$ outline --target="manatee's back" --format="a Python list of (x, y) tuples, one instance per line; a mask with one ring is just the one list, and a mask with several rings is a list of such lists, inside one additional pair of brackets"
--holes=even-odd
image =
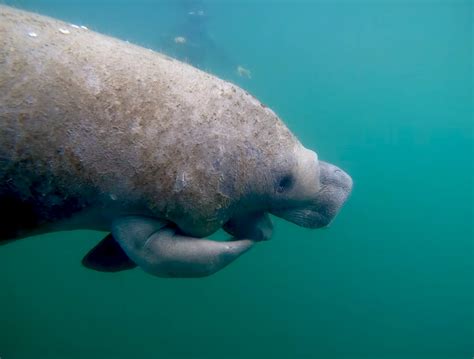
[(290, 149), (296, 140), (276, 115), (239, 88), (192, 67), (157, 53), (53, 19), (0, 6), (0, 209), (3, 214), (0, 238), (12, 236), (24, 227), (32, 227), (55, 221), (92, 205), (91, 201), (102, 201), (112, 197), (122, 201), (145, 201), (157, 216), (175, 221), (179, 219), (209, 223), (209, 232), (219, 225), (220, 215), (215, 209), (224, 209), (244, 191), (251, 178), (257, 176), (270, 155)]
[[(91, 173), (80, 156), (81, 147), (75, 148), (73, 144), (83, 142), (87, 147), (87, 137), (84, 132), (96, 130), (88, 124), (81, 124), (80, 117), (85, 114), (81, 107), (86, 107), (87, 98), (81, 93), (81, 87), (77, 82), (80, 76), (71, 72), (67, 66), (76, 55), (72, 50), (76, 44), (74, 38), (66, 37), (72, 28), (66, 24), (0, 5), (0, 240), (11, 239), (37, 232), (40, 227), (68, 217), (88, 206), (90, 201), (97, 193), (97, 187), (85, 178)], [(93, 80), (89, 79), (90, 86), (94, 87)], [(84, 131), (76, 131), (80, 127)]]
[(83, 209), (116, 197), (125, 201), (133, 197), (138, 198), (143, 193), (134, 193), (152, 180), (139, 174), (144, 167), (143, 162), (151, 156), (146, 143), (146, 137), (157, 133), (146, 122), (163, 114), (162, 97), (152, 95), (163, 93), (163, 64), (171, 61), (149, 51), (103, 35), (53, 19), (0, 5), (0, 239), (27, 235), (44, 226), (72, 216)]

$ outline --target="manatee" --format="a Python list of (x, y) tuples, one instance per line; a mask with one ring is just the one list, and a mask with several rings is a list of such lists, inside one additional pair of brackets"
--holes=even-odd
[[(67, 23), (0, 5), (0, 238), (3, 243), (45, 232), (82, 229), (105, 231), (110, 233), (84, 257), (82, 264), (93, 269), (113, 272), (138, 267), (151, 274), (163, 277), (201, 277), (215, 273), (233, 261), (256, 244), (269, 239), (272, 233), (271, 214), (305, 227), (316, 228), (327, 226), (337, 214), (351, 192), (352, 180), (344, 171), (333, 165), (319, 160), (315, 152), (304, 147), (274, 112), (239, 87), (162, 54)], [(215, 241), (205, 238), (222, 228), (231, 235), (228, 241)]]

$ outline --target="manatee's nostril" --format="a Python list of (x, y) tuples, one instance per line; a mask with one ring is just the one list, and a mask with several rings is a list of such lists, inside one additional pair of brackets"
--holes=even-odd
[[(324, 163), (326, 169), (322, 173), (323, 179), (323, 183), (330, 184), (339, 188), (343, 190), (344, 192), (349, 193), (352, 188), (352, 179), (345, 171), (338, 167), (330, 164)], [(322, 163), (324, 162), (319, 162)]]
[(349, 194), (352, 189), (353, 183), (352, 179), (348, 174), (341, 170), (340, 173), (341, 171), (340, 177), (341, 175), (341, 180), (343, 184), (347, 190), (347, 191)]

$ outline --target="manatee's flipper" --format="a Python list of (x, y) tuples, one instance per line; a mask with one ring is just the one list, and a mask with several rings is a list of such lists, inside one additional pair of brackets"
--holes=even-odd
[(202, 277), (210, 275), (223, 268), (251, 248), (254, 242), (248, 239), (222, 242), (189, 237), (177, 233), (177, 230), (168, 226), (166, 222), (145, 217), (129, 216), (114, 221), (112, 228), (112, 233), (114, 237), (132, 260), (145, 271), (151, 274), (162, 277)]
[(262, 241), (269, 240), (272, 234), (273, 224), (267, 212), (257, 212), (243, 215), (233, 218), (223, 225), (223, 229), (230, 234), (237, 238), (246, 238), (258, 241)]
[(115, 272), (135, 268), (136, 264), (130, 259), (117, 242), (113, 238), (112, 234), (109, 234), (92, 249), (90, 250), (82, 260), (82, 264), (89, 269), (105, 272)]

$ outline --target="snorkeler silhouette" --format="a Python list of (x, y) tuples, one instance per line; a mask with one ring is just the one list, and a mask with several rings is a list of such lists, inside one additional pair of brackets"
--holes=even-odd
[(208, 71), (222, 73), (227, 73), (231, 72), (242, 77), (250, 78), (250, 71), (244, 68), (236, 62), (231, 59), (223, 47), (218, 45), (213, 38), (209, 30), (209, 23), (210, 17), (206, 4), (200, 0), (181, 0), (176, 2), (180, 18), (182, 17), (172, 34), (165, 42), (163, 50), (170, 55), (201, 69)]

